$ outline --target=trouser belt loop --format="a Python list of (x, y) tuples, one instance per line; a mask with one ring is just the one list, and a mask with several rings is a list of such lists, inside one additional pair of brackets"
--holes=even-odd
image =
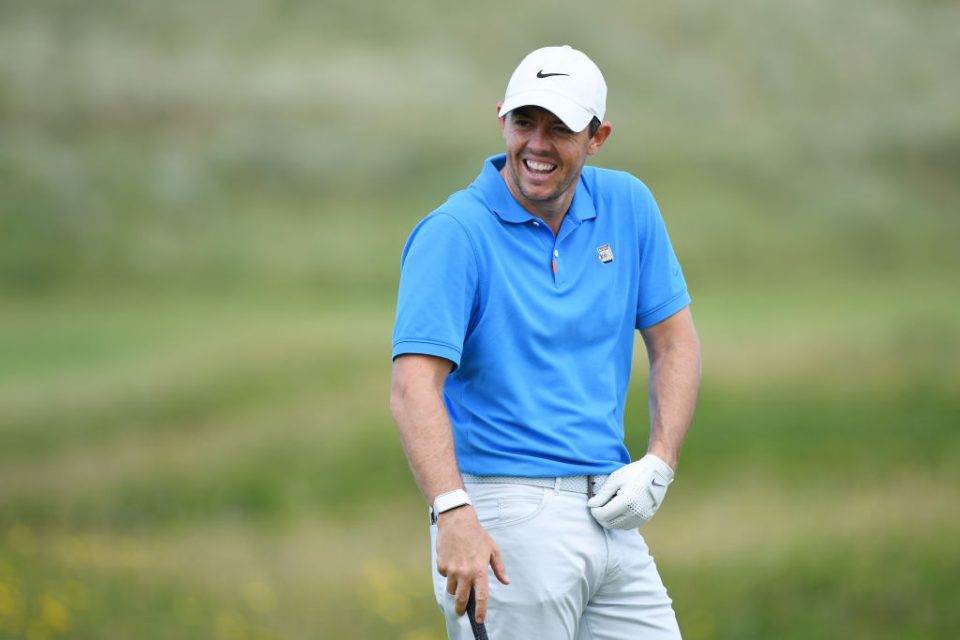
[(561, 489), (561, 481), (562, 481), (561, 477), (557, 477), (555, 480), (554, 485), (554, 492), (557, 496), (558, 495)]

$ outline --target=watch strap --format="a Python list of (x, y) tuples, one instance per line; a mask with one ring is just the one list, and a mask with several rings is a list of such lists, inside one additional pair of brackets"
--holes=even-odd
[(435, 516), (458, 507), (472, 504), (469, 496), (465, 490), (461, 489), (457, 489), (437, 495), (432, 506), (433, 515)]

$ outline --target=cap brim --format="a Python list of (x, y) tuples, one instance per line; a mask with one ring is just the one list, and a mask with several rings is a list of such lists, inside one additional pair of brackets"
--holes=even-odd
[(585, 129), (594, 115), (567, 98), (554, 92), (540, 91), (529, 91), (512, 96), (504, 102), (498, 116), (503, 117), (512, 110), (525, 106), (537, 106), (546, 109), (556, 115), (571, 131), (579, 132)]

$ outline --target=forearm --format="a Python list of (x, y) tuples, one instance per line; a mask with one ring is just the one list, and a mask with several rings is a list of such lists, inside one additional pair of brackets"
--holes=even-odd
[[(464, 487), (456, 461), (452, 430), (442, 397), (443, 386), (453, 364), (449, 361), (428, 356), (406, 355), (397, 358), (394, 363), (391, 397), (391, 410), (399, 431), (404, 449), (416, 481), (427, 502), (432, 504), (437, 494)], [(505, 585), (509, 582), (498, 548), (487, 532), (482, 528), (472, 507), (463, 506), (441, 513), (437, 520), (436, 549), (437, 571), (447, 579), (447, 592), (455, 596), (457, 616), (464, 614), (471, 589), (475, 589), (478, 622), (486, 615), (488, 591), (487, 566), (492, 567), (496, 577)]]
[(685, 317), (678, 318), (671, 332), (648, 342), (650, 364), (649, 395), (650, 431), (648, 450), (676, 469), (680, 453), (692, 420), (699, 388), (701, 371), (700, 345), (688, 311)]
[(429, 370), (429, 364), (412, 358), (403, 363), (399, 360), (394, 366), (394, 376), (391, 394), (391, 410), (401, 438), (401, 442), (416, 482), (427, 502), (432, 503), (437, 494), (463, 487), (455, 456), (454, 443), (451, 426), (442, 397), (442, 379), (447, 373)]

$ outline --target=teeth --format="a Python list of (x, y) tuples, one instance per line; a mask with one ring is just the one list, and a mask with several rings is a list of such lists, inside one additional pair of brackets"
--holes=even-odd
[(553, 170), (556, 166), (556, 165), (529, 160), (525, 160), (526, 165), (531, 169), (537, 171), (545, 172)]

